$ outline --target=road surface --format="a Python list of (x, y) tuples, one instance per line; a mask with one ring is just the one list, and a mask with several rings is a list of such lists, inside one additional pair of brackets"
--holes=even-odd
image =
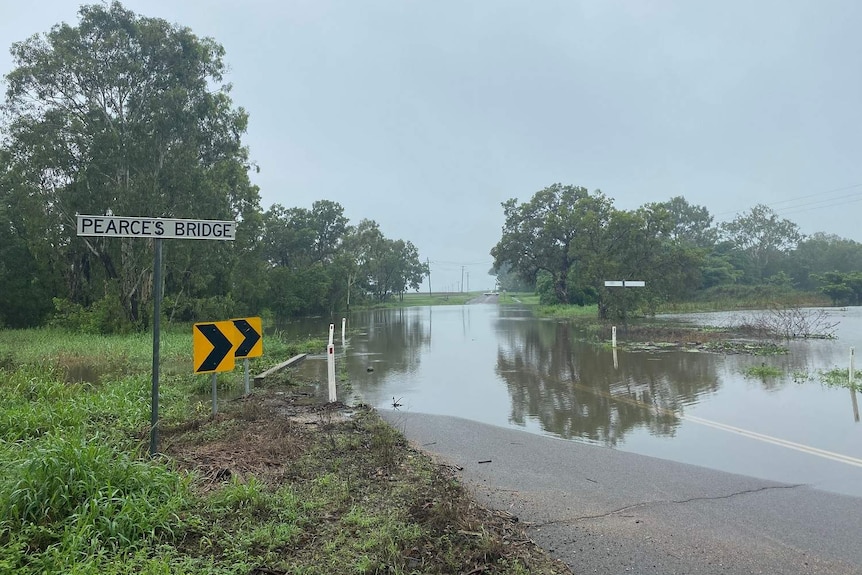
[(466, 302), (468, 305), (477, 304), (492, 303), (496, 304), (499, 300), (499, 293), (485, 293), (475, 297)]
[(803, 485), (787, 485), (510, 429), (496, 427), (457, 418), (392, 410), (380, 414), (422, 450), (461, 468), (461, 479), (485, 506), (508, 511), (527, 524), (531, 538), (568, 564), (576, 574), (799, 574), (862, 575), (862, 499), (816, 490)]

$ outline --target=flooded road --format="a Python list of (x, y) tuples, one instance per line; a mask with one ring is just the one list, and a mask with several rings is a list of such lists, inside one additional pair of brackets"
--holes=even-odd
[[(831, 388), (820, 383), (820, 370), (847, 369), (850, 346), (862, 351), (862, 307), (828, 311), (838, 323), (836, 340), (793, 341), (788, 355), (762, 357), (679, 351), (624, 351), (582, 342), (583, 336), (569, 322), (535, 318), (528, 309), (514, 306), (475, 305), (377, 310), (350, 315), (349, 345), (338, 349), (339, 361), (345, 361), (352, 399), (390, 410), (395, 399), (401, 411), (454, 416), (746, 475), (862, 496), (862, 425), (855, 419), (853, 395), (847, 388)], [(746, 367), (763, 364), (779, 368), (783, 375), (761, 379), (744, 376)], [(733, 319), (724, 314), (704, 314), (691, 318), (702, 323), (725, 326)], [(311, 362), (304, 369), (319, 370), (323, 362)]]

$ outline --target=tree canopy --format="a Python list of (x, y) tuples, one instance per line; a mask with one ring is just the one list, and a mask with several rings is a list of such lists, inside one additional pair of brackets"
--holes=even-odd
[[(616, 210), (612, 200), (599, 191), (590, 193), (586, 188), (555, 184), (537, 192), (528, 202), (519, 204), (515, 198), (503, 203), (505, 220), (501, 240), (491, 251), (494, 261), (494, 270), (511, 269), (527, 280), (535, 281), (544, 303), (598, 304), (601, 316), (622, 315), (636, 301), (679, 295), (693, 288), (698, 280), (696, 266), (700, 255), (694, 248), (680, 243), (674, 233), (681, 224), (665, 206), (654, 205), (631, 211)], [(648, 288), (639, 292), (622, 292), (604, 286), (606, 280), (645, 280)]]
[[(601, 317), (625, 316), (627, 310), (638, 308), (649, 311), (662, 301), (682, 301), (706, 290), (765, 285), (775, 288), (793, 288), (826, 294), (836, 303), (859, 302), (858, 273), (862, 273), (862, 244), (819, 233), (805, 239), (794, 222), (780, 217), (769, 206), (757, 205), (728, 222), (715, 225), (706, 207), (693, 205), (680, 195), (664, 202), (650, 202), (634, 210), (618, 210), (611, 199), (599, 191), (591, 192), (582, 187), (554, 184), (535, 193), (527, 203), (512, 199), (502, 203), (504, 218), (501, 239), (491, 251), (494, 261), (492, 272), (502, 274), (508, 284), (513, 284), (512, 275), (535, 288), (544, 303), (597, 304)], [(645, 280), (645, 289), (624, 289), (604, 286), (606, 280)]]
[(81, 6), (77, 25), (60, 24), (11, 46), (15, 69), (8, 73), (0, 136), (0, 324), (14, 327), (42, 323), (53, 308), (52, 296), (64, 310), (95, 306), (121, 310), (122, 322), (131, 328), (146, 325), (152, 293), (152, 242), (136, 238), (77, 237), (76, 214), (237, 220), (236, 242), (171, 242), (164, 250), (166, 309), (172, 318), (187, 320), (270, 309), (281, 314), (320, 313), (345, 304), (354, 285), (354, 302), (369, 297), (381, 299), (419, 285), (425, 270), (412, 243), (367, 233), (362, 224), (352, 228), (338, 203), (318, 200), (310, 209), (275, 206), (263, 213), (258, 188), (250, 183), (249, 172), (254, 168), (243, 140), (249, 114), (232, 102), (225, 76), (224, 48), (213, 39), (196, 36), (189, 28), (139, 15), (116, 3)]

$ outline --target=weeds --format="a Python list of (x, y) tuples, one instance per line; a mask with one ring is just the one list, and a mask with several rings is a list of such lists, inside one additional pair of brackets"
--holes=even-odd
[(822, 383), (830, 387), (842, 387), (851, 389), (857, 391), (862, 391), (862, 385), (857, 374), (855, 374), (852, 382), (847, 368), (835, 368), (831, 370), (818, 372)]
[(779, 337), (785, 339), (835, 339), (835, 329), (839, 322), (832, 320), (828, 313), (822, 309), (812, 309), (789, 305), (776, 305), (772, 304), (766, 311), (759, 312), (744, 320), (737, 329), (761, 336)]
[[(426, 457), (409, 449), (403, 437), (366, 408), (346, 417), (343, 407), (313, 405), (305, 392), (259, 390), (241, 401), (229, 402), (218, 416), (211, 417), (206, 403), (198, 414), (193, 393), (204, 378), (191, 373), (191, 330), (168, 330), (162, 338), (161, 424), (162, 450), (169, 455), (153, 460), (145, 456), (149, 419), (151, 340), (141, 334), (109, 337), (44, 330), (0, 332), (0, 350), (15, 340), (15, 355), (1, 351), (0, 394), (0, 546), (0, 572), (27, 575), (58, 573), (126, 575), (289, 573), (321, 574), (494, 572), (499, 573), (561, 573), (567, 570), (547, 559), (504, 521), (474, 505), (461, 487)], [(97, 382), (67, 381), (67, 366), (95, 366), (100, 374)], [(267, 363), (278, 363), (294, 351), (286, 342), (269, 337)], [(240, 380), (239, 373), (220, 375), (227, 385)]]
[(772, 378), (781, 376), (783, 373), (780, 369), (761, 363), (763, 364), (750, 366), (744, 370), (744, 375), (747, 377), (764, 379), (765, 378)]

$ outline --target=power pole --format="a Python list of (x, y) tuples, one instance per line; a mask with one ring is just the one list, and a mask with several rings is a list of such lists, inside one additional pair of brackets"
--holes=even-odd
[(432, 295), (431, 280), (430, 263), (430, 259), (426, 257), (426, 265), (428, 269), (428, 279), (429, 299)]
[(461, 266), (461, 273), (460, 292), (462, 292), (463, 294), (464, 288), (464, 272), (465, 274), (464, 266)]

